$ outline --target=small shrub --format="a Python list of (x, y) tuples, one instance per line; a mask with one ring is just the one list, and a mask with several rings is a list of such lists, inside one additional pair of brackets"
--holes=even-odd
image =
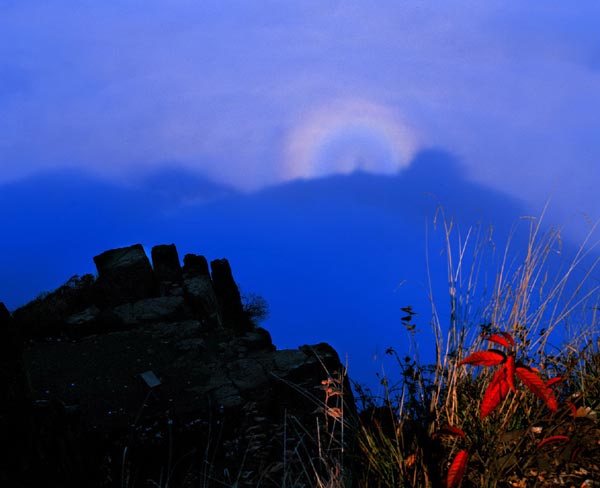
[(242, 297), (243, 306), (243, 310), (247, 318), (255, 326), (257, 326), (269, 317), (269, 306), (265, 298), (257, 294), (251, 293)]

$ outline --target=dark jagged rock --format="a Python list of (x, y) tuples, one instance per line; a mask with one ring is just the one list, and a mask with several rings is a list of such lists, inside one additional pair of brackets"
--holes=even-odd
[(65, 320), (65, 324), (68, 328), (69, 331), (74, 331), (78, 329), (88, 329), (94, 326), (99, 320), (101, 315), (101, 311), (96, 305), (92, 305), (84, 310), (70, 316)]
[(221, 308), (216, 297), (206, 258), (203, 256), (192, 254), (187, 254), (184, 258), (183, 274), (184, 292), (187, 301), (196, 313), (199, 319), (211, 327), (215, 328), (219, 328), (223, 326), (221, 314)]
[(214, 328), (219, 328), (223, 326), (223, 322), (221, 316), (221, 310), (214, 291), (210, 275), (197, 275), (184, 279), (184, 293), (187, 301), (192, 308), (196, 313), (199, 319)]
[[(12, 368), (16, 368), (21, 357), (21, 372), (28, 371), (32, 388), (28, 399), (33, 417), (18, 420), (31, 426), (30, 451), (40, 454), (22, 457), (26, 462), (17, 469), (14, 480), (35, 485), (74, 487), (120, 486), (128, 471), (146, 479), (158, 480), (171, 461), (179, 466), (170, 479), (170, 486), (213, 486), (281, 487), (284, 480), (301, 480), (304, 487), (315, 484), (306, 468), (323, 447), (318, 441), (326, 438), (334, 453), (350, 443), (349, 439), (340, 437), (340, 421), (352, 422), (356, 414), (350, 387), (337, 354), (329, 345), (303, 346), (296, 350), (275, 350), (269, 332), (252, 324), (242, 306), (239, 292), (227, 260), (212, 261), (212, 279), (203, 256), (187, 255), (178, 274), (174, 246), (153, 247), (153, 270), (140, 245), (106, 252), (95, 258), (100, 274), (97, 282), (79, 278), (15, 312), (13, 319), (0, 304), (0, 331), (26, 326), (30, 340), (21, 345), (22, 356), (6, 356)], [(170, 283), (181, 276), (182, 293), (156, 296), (156, 283)], [(57, 312), (41, 330), (32, 329), (29, 322), (42, 313), (52, 317), (54, 308)], [(8, 486), (17, 486), (7, 475), (0, 480)], [(343, 391), (343, 395), (327, 395), (331, 388)], [(28, 378), (22, 375), (18, 383), (28, 385)], [(42, 473), (40, 481), (26, 473)], [(15, 409), (6, 418), (17, 419)]]
[(162, 245), (154, 246), (151, 251), (152, 263), (156, 277), (160, 283), (181, 283), (182, 279), (182, 270), (177, 250), (174, 244)]
[(183, 270), (185, 277), (189, 278), (193, 277), (202, 276), (210, 276), (208, 265), (206, 258), (203, 256), (192, 254), (186, 254), (184, 257), (184, 265)]
[(10, 469), (19, 474), (24, 473), (31, 469), (30, 455), (33, 447), (31, 443), (35, 435), (32, 425), (31, 409), (32, 401), (32, 395), (29, 379), (23, 357), (24, 345), (20, 332), (5, 305), (0, 301), (0, 333), (2, 337), (0, 344), (0, 435), (5, 445), (9, 447), (3, 455), (3, 467), (0, 471), (0, 486), (18, 486), (11, 484)]
[(10, 313), (3, 302), (0, 302), (0, 325), (1, 327), (5, 327), (11, 319), (10, 314)]
[(252, 325), (244, 313), (240, 293), (238, 287), (233, 278), (232, 272), (229, 263), (226, 259), (218, 259), (211, 262), (212, 277), (213, 287), (218, 301), (222, 310), (222, 319), (225, 326), (230, 327), (237, 333), (245, 333), (252, 329)]
[(23, 361), (23, 341), (19, 331), (4, 303), (0, 302), (0, 333), (3, 339), (0, 342), (0, 412), (7, 408), (20, 407), (29, 396), (28, 381), (26, 377)]
[(158, 290), (156, 276), (141, 244), (110, 250), (93, 258), (99, 274), (97, 285), (101, 291), (99, 298), (105, 305), (116, 305), (145, 298), (157, 296)]
[(56, 335), (60, 333), (68, 317), (81, 312), (95, 303), (98, 289), (93, 276), (89, 274), (80, 277), (76, 275), (72, 277), (62, 286), (50, 293), (41, 294), (38, 298), (14, 311), (13, 316), (16, 322), (18, 322), (21, 335), (26, 338)]
[(116, 307), (111, 311), (127, 326), (133, 326), (146, 323), (152, 323), (171, 322), (179, 320), (192, 319), (192, 314), (183, 297), (173, 296), (159, 297), (140, 300), (136, 302), (123, 304)]

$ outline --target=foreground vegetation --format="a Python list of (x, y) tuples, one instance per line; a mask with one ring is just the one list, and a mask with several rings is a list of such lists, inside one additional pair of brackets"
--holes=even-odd
[[(555, 276), (551, 274), (551, 260), (561, 249), (560, 233), (541, 234), (541, 222), (531, 219), (528, 225), (528, 245), (520, 259), (509, 261), (510, 248), (502, 257), (491, 282), (485, 284), (486, 293), (479, 293), (481, 274), (482, 248), (466, 239), (459, 246), (451, 224), (444, 222), (450, 291), (450, 325), (442, 324), (434, 306), (432, 323), (438, 357), (433, 365), (422, 365), (416, 356), (400, 357), (392, 348), (387, 352), (395, 357), (401, 374), (401, 382), (388, 388), (382, 405), (377, 406), (369, 393), (357, 388), (367, 407), (359, 436), (363, 469), (357, 481), (360, 486), (393, 487), (474, 487), (595, 486), (593, 480), (600, 480), (600, 428), (596, 415), (600, 405), (600, 346), (598, 331), (598, 287), (591, 279), (597, 263), (588, 255), (595, 245), (588, 239), (570, 264)], [(402, 320), (416, 349), (415, 312), (408, 306)]]

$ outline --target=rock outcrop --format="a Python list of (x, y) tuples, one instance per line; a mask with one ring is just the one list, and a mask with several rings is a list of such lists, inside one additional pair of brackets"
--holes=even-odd
[(102, 291), (97, 295), (104, 305), (113, 305), (158, 295), (156, 276), (142, 246), (138, 244), (130, 247), (109, 250), (93, 258), (98, 271), (97, 287)]
[[(151, 264), (141, 245), (106, 251), (95, 258), (99, 276), (74, 277), (57, 290), (39, 298), (10, 314), (0, 305), (0, 325), (13, 350), (4, 361), (10, 377), (2, 378), (12, 410), (2, 411), (7, 425), (14, 419), (31, 427), (30, 458), (23, 468), (15, 467), (14, 479), (0, 473), (0, 481), (22, 483), (9, 486), (34, 486), (43, 479), (43, 486), (121, 486), (129, 479), (129, 486), (153, 486), (168, 478), (170, 486), (313, 486), (317, 475), (324, 476), (350, 447), (350, 439), (342, 427), (357, 417), (351, 391), (337, 353), (325, 343), (292, 350), (276, 350), (268, 331), (257, 326), (243, 304), (227, 259), (212, 260), (210, 272), (205, 257), (186, 254), (182, 268), (174, 244), (153, 247)], [(15, 411), (27, 404), (18, 420)]]

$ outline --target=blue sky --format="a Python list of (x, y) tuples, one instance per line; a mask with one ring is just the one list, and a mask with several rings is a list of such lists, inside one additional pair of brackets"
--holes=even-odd
[[(294, 273), (294, 266), (277, 261), (275, 254), (321, 264), (325, 252), (342, 254), (333, 260), (338, 267), (360, 261), (360, 270), (379, 282), (378, 294), (393, 287), (388, 280), (404, 281), (400, 251), (411, 256), (410, 274), (420, 272), (426, 223), (432, 221), (435, 205), (421, 204), (418, 195), (438, 191), (467, 227), (484, 212), (503, 229), (521, 214), (537, 214), (551, 196), (548, 222), (566, 227), (565, 237), (577, 243), (600, 214), (597, 191), (600, 180), (600, 35), (597, 28), (600, 6), (597, 2), (449, 1), (445, 2), (267, 1), (115, 0), (110, 2), (18, 0), (0, 3), (0, 197), (6, 201), (2, 214), (11, 235), (4, 240), (0, 270), (4, 276), (0, 297), (12, 307), (84, 270), (99, 247), (184, 240), (189, 252), (205, 252), (209, 258), (229, 256), (247, 290), (271, 289), (266, 273), (288, 273), (281, 281), (295, 284), (293, 294), (304, 294), (314, 277)], [(145, 219), (160, 218), (164, 229), (187, 213), (231, 219), (242, 226), (235, 204), (260, 209), (261, 217), (247, 215), (261, 237), (249, 226), (241, 240), (215, 227), (210, 238), (172, 228), (169, 235), (130, 222), (143, 213)], [(337, 311), (315, 327), (328, 340), (341, 334), (333, 322), (372, 314), (378, 298), (373, 290), (365, 295), (364, 309), (353, 303), (351, 315), (344, 314), (352, 273), (343, 276), (349, 287), (333, 293), (340, 278), (326, 273), (320, 294), (307, 294), (305, 300), (328, 296), (326, 307)], [(295, 316), (289, 294), (275, 290), (268, 297), (275, 312), (268, 326), (286, 347), (299, 337), (281, 332)], [(97, 227), (61, 202), (62, 192), (39, 191), (51, 186), (70, 190), (89, 200), (83, 207), (102, 216)], [(443, 186), (439, 176), (412, 165), (432, 148), (444, 153), (431, 167), (455, 187)], [(364, 252), (379, 252), (394, 263), (386, 273), (371, 272)], [(411, 200), (396, 199), (383, 188), (408, 182), (420, 192)], [(107, 205), (105, 194), (126, 206), (134, 197), (150, 206), (129, 217), (119, 204)], [(392, 320), (405, 299), (389, 300), (373, 325)], [(13, 263), (23, 256), (31, 256), (20, 283)], [(401, 228), (414, 230), (415, 242), (399, 244)], [(79, 252), (59, 252), (65, 238)], [(43, 206), (62, 212), (59, 226), (55, 214), (44, 214)], [(319, 200), (324, 216), (311, 206), (310, 199)], [(261, 265), (248, 263), (250, 248)], [(355, 350), (358, 339), (340, 345)], [(32, 209), (24, 210), (24, 194)], [(357, 169), (363, 177), (351, 179)]]

